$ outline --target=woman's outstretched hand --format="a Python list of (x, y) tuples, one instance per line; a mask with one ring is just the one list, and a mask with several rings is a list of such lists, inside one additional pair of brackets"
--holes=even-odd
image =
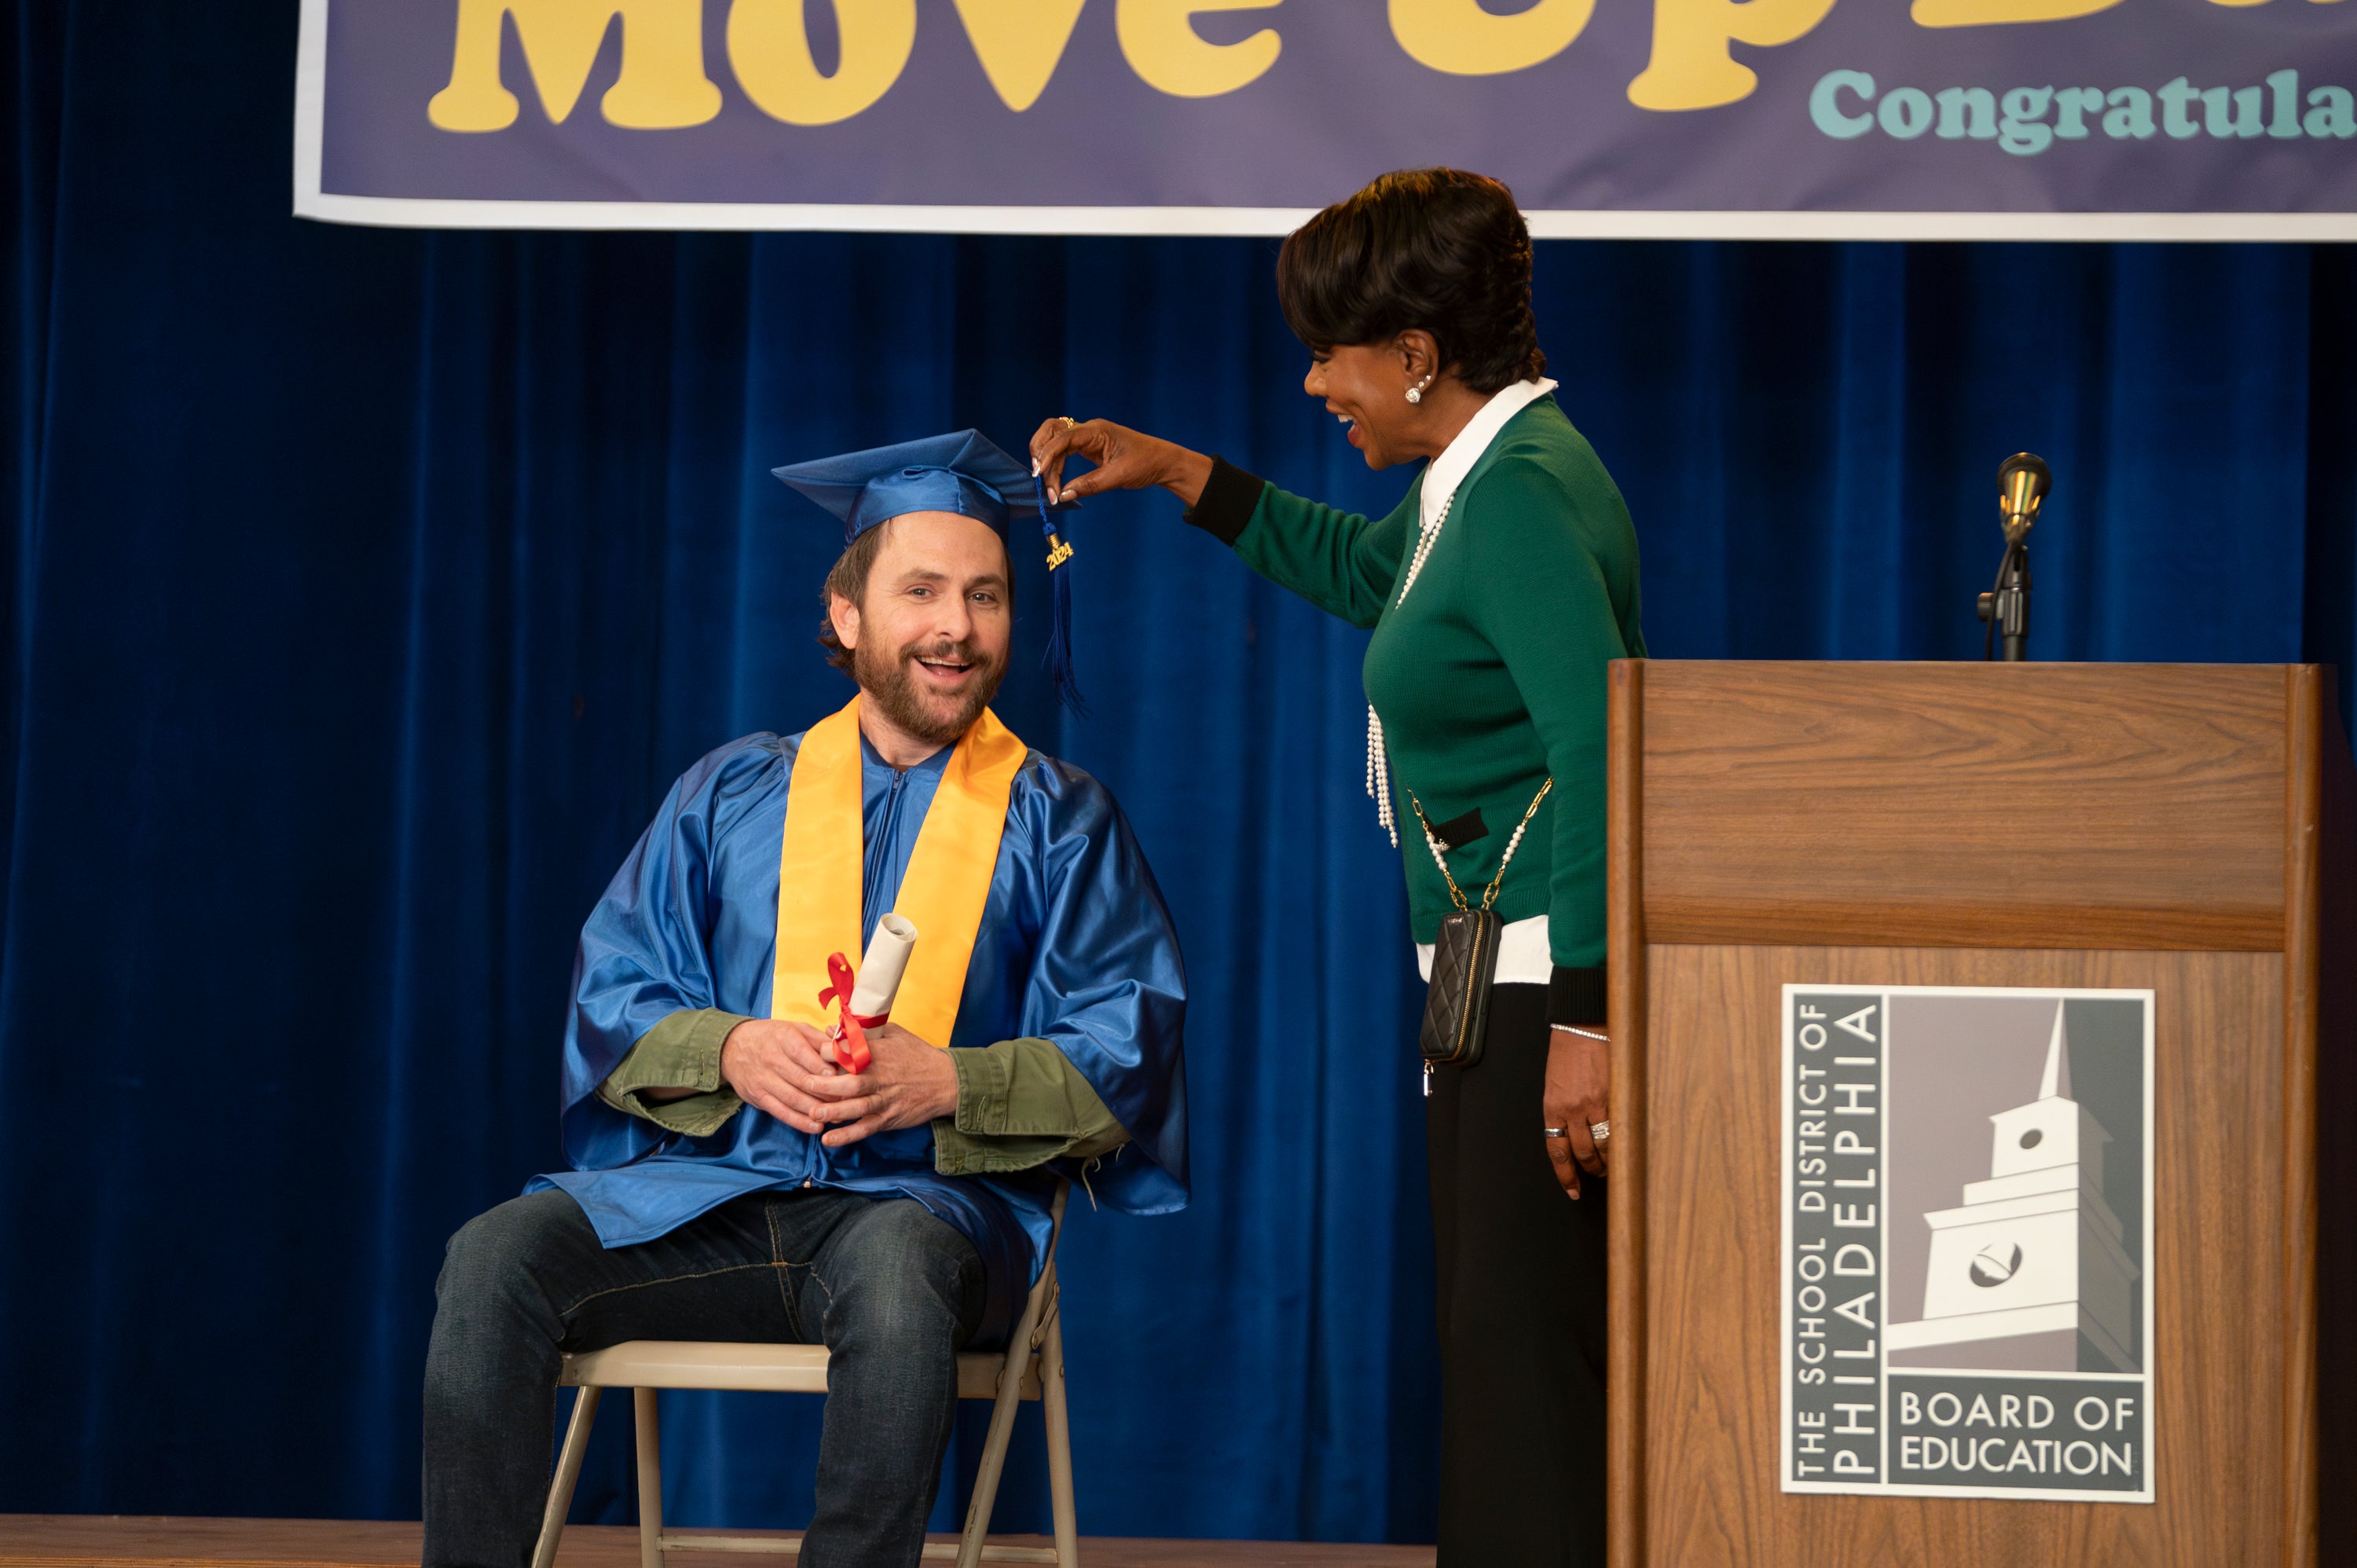
[[(1171, 443), (1100, 419), (1078, 423), (1055, 417), (1043, 423), (1030, 442), (1029, 450), (1035, 469), (1045, 480), (1050, 501), (1061, 503), (1114, 490), (1159, 486), (1169, 490), (1190, 508), (1198, 502), (1211, 473), (1211, 458)], [(1095, 465), (1088, 471), (1063, 481), (1064, 464), (1073, 456)]]

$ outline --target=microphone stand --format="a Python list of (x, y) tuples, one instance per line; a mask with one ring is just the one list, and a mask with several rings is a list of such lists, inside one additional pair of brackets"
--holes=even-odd
[(1978, 618), (1989, 626), (1985, 643), (1985, 660), (1996, 655), (1996, 644), (2002, 639), (2002, 661), (2024, 661), (2027, 658), (2031, 581), (2026, 541), (2026, 528), (2018, 535), (2009, 527), (2007, 545), (1997, 573), (1996, 590), (1978, 596)]

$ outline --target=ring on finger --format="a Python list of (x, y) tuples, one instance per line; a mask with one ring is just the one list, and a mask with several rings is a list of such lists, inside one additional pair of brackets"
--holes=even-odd
[(1608, 1119), (1591, 1124), (1589, 1128), (1592, 1141), (1599, 1145), (1609, 1138), (1611, 1132), (1610, 1122)]
[(1543, 1133), (1544, 1137), (1550, 1140), (1558, 1139), (1566, 1139), (1568, 1135), (1568, 1129), (1565, 1127), (1543, 1127)]
[(1069, 415), (1058, 416), (1060, 423), (1063, 429), (1068, 430), (1075, 428), (1080, 422)]

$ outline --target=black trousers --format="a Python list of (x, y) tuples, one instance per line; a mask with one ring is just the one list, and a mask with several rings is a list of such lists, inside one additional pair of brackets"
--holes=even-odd
[(1482, 1059), (1471, 1069), (1435, 1067), (1427, 1112), (1430, 1192), (1437, 1254), (1437, 1320), (1442, 1356), (1443, 1433), (1437, 1568), (1583, 1568), (1603, 1563), (1605, 1525), (1606, 1199), (1603, 1182), (1583, 1176), (1582, 1197), (1573, 1202), (1557, 1183), (1544, 1146), (1542, 1093), (1549, 1043), (1544, 985), (1503, 983), (1493, 990)]

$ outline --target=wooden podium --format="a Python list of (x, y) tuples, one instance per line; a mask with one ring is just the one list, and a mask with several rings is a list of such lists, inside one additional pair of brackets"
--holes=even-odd
[[(2340, 1117), (2349, 1049), (2351, 768), (2327, 671), (2314, 666), (1629, 662), (1611, 667), (1609, 912), (1614, 1085), (1609, 1397), (1610, 1558), (1613, 1568), (1866, 1568), (1866, 1564), (2311, 1565), (2357, 1554), (2341, 1519), (2352, 1477), (2338, 1402), (2349, 1334), (2344, 1208), (2357, 1125)], [(2149, 988), (2150, 1503), (1933, 1496), (1830, 1496), (1786, 1490), (1785, 985)]]

